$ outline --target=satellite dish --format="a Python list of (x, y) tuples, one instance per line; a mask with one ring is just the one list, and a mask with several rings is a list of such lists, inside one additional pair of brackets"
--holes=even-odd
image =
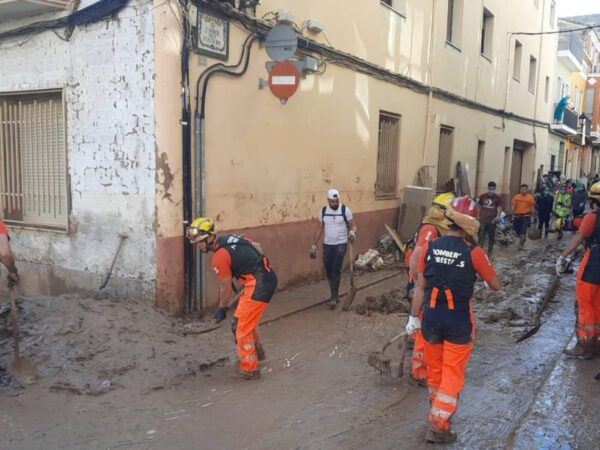
[(274, 27), (267, 33), (266, 40), (266, 49), (269, 57), (275, 61), (280, 62), (288, 60), (295, 54), (298, 46), (298, 38), (296, 33), (290, 25), (281, 24)]

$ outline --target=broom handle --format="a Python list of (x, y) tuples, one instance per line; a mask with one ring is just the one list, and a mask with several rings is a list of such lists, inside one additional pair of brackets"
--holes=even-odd
[(406, 331), (405, 331), (394, 337), (385, 344), (381, 351), (382, 353), (393, 343), (399, 339), (407, 335)]
[(14, 297), (14, 291), (11, 286), (9, 289), (9, 297), (11, 309), (11, 313), (12, 331), (14, 342), (14, 351), (15, 359), (19, 358), (19, 333), (17, 315), (17, 308), (16, 303)]

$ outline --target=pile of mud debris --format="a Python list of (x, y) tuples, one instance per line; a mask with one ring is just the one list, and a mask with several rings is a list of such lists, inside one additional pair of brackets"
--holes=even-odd
[(369, 316), (374, 313), (382, 313), (386, 314), (399, 313), (408, 313), (410, 310), (410, 306), (408, 301), (406, 298), (406, 291), (403, 289), (392, 289), (392, 290), (379, 296), (367, 296), (364, 302), (355, 306), (354, 310), (357, 314)]
[[(154, 309), (148, 301), (98, 301), (69, 294), (58, 297), (23, 297), (18, 300), (21, 353), (37, 365), (39, 376), (34, 388), (80, 395), (99, 395), (124, 387), (150, 391), (171, 386), (183, 377), (195, 374), (233, 357), (233, 345), (219, 332), (199, 334), (188, 324)], [(7, 369), (13, 356), (10, 320), (0, 320), (0, 394), (17, 395), (21, 389)]]

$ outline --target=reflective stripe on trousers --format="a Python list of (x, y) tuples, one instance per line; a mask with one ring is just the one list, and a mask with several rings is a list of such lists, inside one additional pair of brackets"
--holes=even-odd
[(578, 342), (584, 345), (597, 340), (600, 333), (600, 285), (589, 283), (582, 280), (578, 280), (576, 286), (577, 312), (577, 317), (576, 330)]
[[(415, 333), (415, 341), (412, 355), (411, 360), (411, 374), (413, 378), (417, 380), (421, 380), (425, 381), (427, 378), (427, 368), (424, 355), (425, 341), (422, 333), (420, 329)], [(423, 321), (423, 314), (422, 310), (418, 317)]]
[(236, 334), (236, 338), (238, 349), (238, 355), (240, 359), (240, 370), (250, 372), (258, 370), (259, 366), (255, 348), (255, 341), (259, 341), (258, 326), (262, 315), (268, 306), (269, 303), (253, 300), (245, 292), (240, 298), (235, 314), (238, 319)]
[(451, 427), (451, 418), (456, 412), (459, 395), (464, 385), (466, 368), (473, 348), (473, 342), (465, 345), (453, 344), (447, 341), (440, 344), (431, 344), (425, 340), (425, 356), (428, 366), (428, 383), (432, 404), (428, 419), (433, 428), (449, 431)]

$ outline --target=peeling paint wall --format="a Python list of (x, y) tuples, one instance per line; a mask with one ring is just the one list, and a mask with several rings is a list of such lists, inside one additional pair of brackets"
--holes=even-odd
[[(50, 31), (0, 42), (0, 92), (31, 91), (42, 89), (62, 89), (66, 112), (67, 159), (71, 205), (71, 233), (12, 228), (12, 244), (24, 276), (23, 289), (69, 290), (73, 289), (96, 290), (98, 282), (107, 272), (119, 242), (119, 234), (124, 233), (128, 235), (112, 275), (124, 291), (142, 295), (154, 295), (156, 274), (155, 197), (154, 34), (152, 4), (133, 1), (114, 18), (75, 29), (69, 41), (62, 40)], [(36, 21), (55, 18), (53, 14), (0, 24), (0, 30), (11, 29)], [(40, 276), (50, 280), (59, 270), (64, 283), (55, 280), (53, 287), (39, 280)], [(83, 1), (81, 8), (93, 3)], [(62, 36), (65, 30), (60, 29), (56, 32)]]

